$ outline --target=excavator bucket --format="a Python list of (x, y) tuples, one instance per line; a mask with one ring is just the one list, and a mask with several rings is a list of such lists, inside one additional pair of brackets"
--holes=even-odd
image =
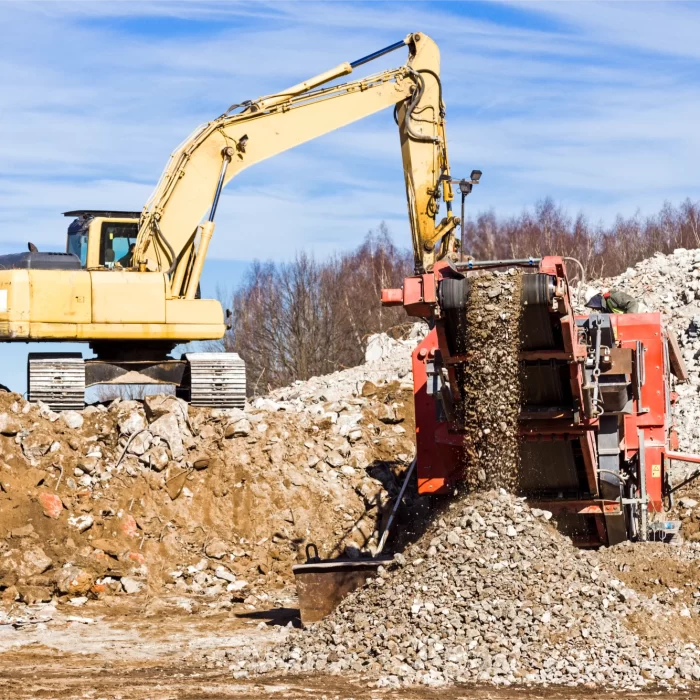
[(293, 566), (292, 570), (295, 577), (301, 620), (304, 626), (319, 621), (332, 612), (339, 603), (350, 593), (365, 584), (367, 580), (377, 575), (378, 568), (389, 563), (392, 558), (352, 559), (334, 559), (322, 560), (317, 557), (309, 557), (306, 563)]

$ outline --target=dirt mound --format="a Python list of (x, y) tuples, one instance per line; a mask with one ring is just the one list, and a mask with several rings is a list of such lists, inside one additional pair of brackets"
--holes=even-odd
[(4, 601), (40, 602), (54, 598), (80, 605), (117, 595), (168, 596), (184, 607), (244, 605), (249, 608), (267, 604), (279, 592), (288, 599), (292, 564), (302, 557), (307, 542), (317, 543), (321, 555), (358, 554), (376, 546), (383, 516), (414, 453), (412, 388), (406, 359), (415, 340), (404, 343), (388, 340), (368, 365), (296, 385), (241, 410), (196, 409), (171, 396), (151, 396), (143, 402), (123, 401), (60, 414), (11, 394), (0, 394), (0, 594)]

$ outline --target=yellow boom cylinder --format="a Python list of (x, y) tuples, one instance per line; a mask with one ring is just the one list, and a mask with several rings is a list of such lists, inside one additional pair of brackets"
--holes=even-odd
[(215, 226), (214, 221), (207, 221), (201, 225), (200, 234), (200, 242), (196, 255), (193, 268), (188, 282), (185, 297), (187, 299), (194, 299), (200, 280), (204, 263)]
[(344, 62), (333, 68), (303, 82), (297, 84), (275, 95), (268, 98), (262, 98), (255, 103), (261, 109), (267, 109), (283, 102), (287, 101), (289, 97), (299, 95), (328, 82), (352, 73), (352, 67), (349, 62)]

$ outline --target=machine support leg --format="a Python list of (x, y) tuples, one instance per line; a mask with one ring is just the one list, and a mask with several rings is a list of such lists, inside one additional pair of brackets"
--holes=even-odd
[(638, 458), (639, 471), (640, 507), (640, 541), (647, 541), (648, 537), (648, 509), (646, 485), (645, 443), (644, 438), (644, 433), (642, 429), (638, 429), (638, 441), (639, 445)]
[(402, 501), (406, 489), (409, 482), (417, 461), (417, 457), (415, 457), (412, 462), (407, 472), (398, 496), (395, 502), (385, 529), (381, 537), (375, 557), (380, 555), (385, 545), (397, 511)]

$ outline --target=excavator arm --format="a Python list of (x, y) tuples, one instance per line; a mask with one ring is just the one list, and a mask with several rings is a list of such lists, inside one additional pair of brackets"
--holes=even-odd
[[(455, 228), (459, 221), (451, 213), (452, 192), (448, 164), (439, 68), (439, 49), (425, 34), (413, 33), (404, 40), (353, 63), (346, 63), (277, 94), (233, 106), (217, 119), (198, 128), (173, 154), (154, 192), (143, 210), (133, 259), (152, 269), (167, 271), (170, 277), (170, 294), (174, 297), (194, 298), (213, 231), (216, 208), (223, 187), (244, 168), (391, 106), (396, 106), (395, 114), (399, 129), (416, 271), (429, 270), (436, 258), (444, 257), (453, 245)], [(320, 86), (352, 72), (354, 68), (404, 45), (410, 49), (407, 65), (355, 81), (324, 87)], [(447, 202), (447, 216), (436, 225), (440, 197)]]

